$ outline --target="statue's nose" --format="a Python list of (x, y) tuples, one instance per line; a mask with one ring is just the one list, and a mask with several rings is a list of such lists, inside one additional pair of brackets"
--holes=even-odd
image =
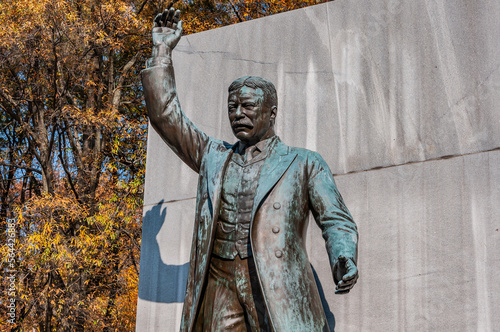
[(236, 109), (235, 113), (235, 117), (237, 118), (241, 118), (244, 117), (244, 113), (242, 112), (242, 108), (240, 104)]

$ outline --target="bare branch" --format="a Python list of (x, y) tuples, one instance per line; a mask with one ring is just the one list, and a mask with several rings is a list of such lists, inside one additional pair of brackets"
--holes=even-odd
[(0, 161), (0, 166), (13, 167), (23, 169), (25, 169), (29, 171), (35, 172), (39, 174), (42, 174), (42, 171), (39, 170), (28, 166), (23, 165), (19, 165), (10, 163), (5, 163), (7, 162)]
[(0, 96), (7, 100), (14, 108), (19, 108), (19, 104), (4, 90), (6, 89), (0, 88)]
[(64, 130), (65, 130), (67, 134), (66, 136), (69, 140), (69, 142), (74, 152), (75, 156), (75, 163), (76, 161), (78, 169), (83, 169), (82, 158), (82, 149), (80, 143), (77, 138), (72, 129), (71, 129), (65, 116), (63, 116), (63, 122), (65, 127)]
[(121, 90), (123, 87), (124, 82), (130, 70), (133, 66), (137, 60), (141, 51), (139, 51), (134, 55), (124, 67), (122, 71), (122, 75), (120, 77), (118, 81), (117, 86), (114, 91), (112, 103), (112, 107), (117, 108), (119, 106), (121, 95)]
[(137, 12), (137, 15), (139, 15), (142, 11), (146, 4), (149, 0), (144, 0), (139, 9)]
[(239, 21), (239, 22), (243, 22), (244, 21), (240, 16), (234, 4), (231, 0), (229, 0), (229, 2), (233, 10)]
[(59, 145), (58, 143), (59, 152), (58, 156), (62, 166), (64, 170), (69, 184), (71, 189), (75, 196), (75, 199), (81, 204), (78, 193), (76, 189), (72, 180), (71, 174), (66, 165), (66, 161), (63, 155), (61, 143), (64, 139), (64, 134), (63, 132), (59, 132)]

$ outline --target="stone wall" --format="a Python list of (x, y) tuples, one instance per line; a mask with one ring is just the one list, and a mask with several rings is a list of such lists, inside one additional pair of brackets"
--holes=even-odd
[[(500, 307), (500, 59), (500, 2), (492, 0), (360, 1), (339, 0), (324, 4), (184, 37), (173, 53), (180, 101), (185, 112), (197, 126), (212, 136), (234, 143), (226, 113), (227, 88), (234, 79), (246, 75), (264, 76), (275, 83), (279, 96), (277, 132), (285, 143), (318, 151), (330, 165), (340, 190), (359, 227), (359, 258), (360, 280), (348, 296), (336, 296), (320, 231), (311, 218), (308, 236), (308, 248), (332, 330), (342, 331), (494, 331), (500, 327), (500, 316), (495, 313)], [(193, 225), (197, 175), (181, 162), (151, 128), (149, 135), (137, 324), (137, 331), (177, 331), (180, 322)]]

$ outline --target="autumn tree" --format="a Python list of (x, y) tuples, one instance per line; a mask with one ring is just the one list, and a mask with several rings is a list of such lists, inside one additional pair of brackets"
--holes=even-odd
[[(3, 0), (0, 4), (0, 139), (0, 224), (4, 230), (7, 218), (15, 218), (16, 240), (16, 260), (13, 267), (16, 277), (16, 325), (7, 325), (8, 284), (3, 278), (0, 299), (0, 325), (9, 326), (15, 331), (35, 329), (41, 331), (130, 331), (134, 329), (137, 292), (147, 120), (145, 113), (139, 74), (151, 50), (150, 31), (154, 15), (173, 4), (182, 10), (186, 33), (198, 32), (309, 5), (317, 1), (275, 0), (271, 1), (229, 0), (218, 1), (104, 0)], [(13, 269), (6, 260), (6, 232), (0, 232), (3, 277)]]
[(328, 0), (272, 0), (268, 1), (248, 0), (203, 0), (201, 1), (174, 1), (175, 7), (182, 10), (182, 16), (184, 32), (188, 34), (207, 30), (223, 26), (246, 21), (305, 7), (325, 2)]
[(36, 326), (40, 331), (65, 330), (103, 330), (107, 329), (130, 330), (134, 326), (144, 165), (146, 126), (140, 82), (136, 76), (150, 48), (149, 39), (150, 16), (144, 20), (132, 1), (5, 1), (0, 4), (0, 18), (4, 28), (0, 32), (0, 80), (1, 134), (2, 146), (0, 164), (2, 168), (1, 216), (16, 218), (18, 258), (16, 264), (18, 283), (16, 302), (18, 330)]

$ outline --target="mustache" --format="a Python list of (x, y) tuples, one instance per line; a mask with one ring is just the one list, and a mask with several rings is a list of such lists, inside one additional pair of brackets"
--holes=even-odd
[(240, 121), (238, 122), (234, 122), (232, 123), (232, 127), (242, 127), (253, 128), (253, 125), (250, 123)]

